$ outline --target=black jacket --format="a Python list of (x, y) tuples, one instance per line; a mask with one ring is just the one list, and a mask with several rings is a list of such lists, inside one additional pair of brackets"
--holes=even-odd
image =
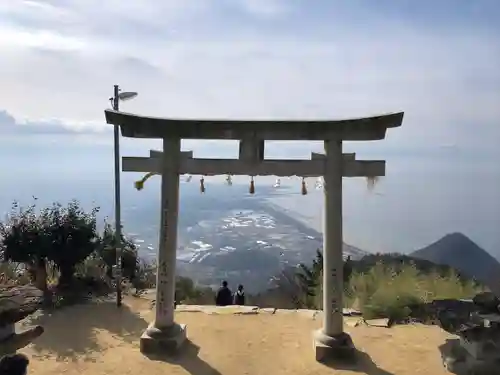
[(234, 293), (233, 300), (233, 304), (242, 306), (245, 305), (245, 295), (244, 291), (237, 291)]
[(221, 287), (217, 292), (216, 296), (215, 303), (218, 306), (224, 306), (231, 305), (232, 303), (232, 294), (231, 290), (227, 287)]

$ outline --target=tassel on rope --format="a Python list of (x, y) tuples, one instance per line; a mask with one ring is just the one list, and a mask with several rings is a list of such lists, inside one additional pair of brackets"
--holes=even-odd
[(249, 192), (250, 194), (254, 194), (255, 192), (255, 187), (253, 175), (251, 178)]
[(302, 181), (302, 187), (301, 191), (302, 195), (307, 195), (307, 190), (305, 178), (303, 176)]
[(186, 182), (190, 182), (192, 178), (192, 176), (190, 175), (186, 178)]
[(142, 179), (135, 182), (134, 183), (134, 187), (139, 191), (143, 189), (144, 187), (145, 182), (151, 177), (154, 175), (155, 175), (159, 174), (155, 172), (150, 172), (146, 174)]
[(227, 175), (226, 180), (226, 181), (228, 185), (228, 186), (232, 186), (232, 179), (231, 175)]
[(377, 176), (367, 176), (366, 178), (368, 190), (371, 191), (373, 191), (376, 185), (379, 180), (379, 177)]
[(201, 193), (205, 193), (205, 190), (204, 179), (205, 178), (201, 177), (200, 182), (200, 191)]

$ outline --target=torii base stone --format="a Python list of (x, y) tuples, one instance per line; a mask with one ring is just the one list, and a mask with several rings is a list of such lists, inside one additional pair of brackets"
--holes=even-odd
[(151, 323), (142, 335), (140, 339), (140, 350), (143, 354), (150, 355), (171, 355), (176, 354), (185, 342), (187, 338), (187, 328), (185, 324), (180, 324), (174, 323), (172, 326), (165, 329), (159, 329), (154, 326), (154, 323)]

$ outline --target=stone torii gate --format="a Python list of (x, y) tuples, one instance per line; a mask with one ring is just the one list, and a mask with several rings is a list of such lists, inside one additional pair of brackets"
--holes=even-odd
[[(385, 161), (361, 161), (355, 159), (355, 154), (342, 154), (342, 141), (371, 141), (384, 139), (388, 128), (398, 127), (402, 124), (403, 112), (365, 118), (331, 121), (214, 120), (174, 119), (146, 117), (106, 109), (105, 113), (107, 124), (120, 125), (122, 136), (136, 138), (163, 139), (163, 152), (151, 151), (149, 157), (123, 157), (123, 170), (131, 172), (153, 172), (161, 174), (161, 223), (157, 267), (157, 281), (155, 318), (141, 338), (141, 351), (145, 353), (177, 350), (186, 338), (186, 326), (174, 321), (175, 268), (176, 262), (179, 195), (179, 176), (183, 174), (208, 176), (215, 175), (262, 175), (316, 177), (324, 177), (323, 253), (323, 327), (314, 333), (314, 345), (317, 361), (339, 355), (353, 348), (352, 339), (343, 329), (343, 290), (342, 177), (373, 177), (385, 175)], [(310, 160), (264, 160), (264, 140), (279, 140), (324, 141), (324, 154), (312, 154)], [(181, 139), (227, 139), (240, 141), (239, 159), (194, 159), (191, 151), (181, 152)]]

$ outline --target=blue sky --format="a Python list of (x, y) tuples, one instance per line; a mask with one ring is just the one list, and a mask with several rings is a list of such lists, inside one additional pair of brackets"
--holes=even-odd
[[(417, 217), (420, 236), (408, 241), (413, 245), (424, 245), (450, 229), (463, 230), (488, 249), (500, 253), (500, 237), (496, 234), (500, 221), (500, 170), (498, 166), (500, 134), (500, 2), (492, 0), (391, 1), (387, 0), (311, 1), (287, 0), (106, 0), (0, 1), (0, 133), (1, 158), (17, 157), (18, 168), (8, 172), (21, 181), (42, 181), (49, 173), (81, 179), (110, 179), (111, 138), (103, 114), (115, 83), (140, 93), (137, 98), (122, 105), (123, 110), (157, 116), (248, 118), (337, 118), (356, 117), (404, 110), (404, 126), (389, 131), (386, 141), (345, 145), (347, 150), (359, 152), (360, 157), (388, 159), (388, 174), (379, 188), (386, 194), (382, 204), (370, 209), (389, 226), (402, 225), (399, 216)], [(235, 156), (237, 144), (192, 141), (184, 144), (199, 156)], [(303, 157), (322, 148), (320, 144), (269, 145), (272, 156)], [(126, 154), (144, 154), (158, 142), (124, 140), (123, 147)], [(375, 248), (389, 247), (392, 234), (387, 230)], [(378, 240), (365, 234), (385, 231), (377, 227), (361, 235), (363, 244)], [(417, 224), (407, 223), (397, 231), (403, 233)], [(457, 215), (467, 216), (467, 224), (457, 222)], [(400, 244), (409, 234), (400, 235)]]

